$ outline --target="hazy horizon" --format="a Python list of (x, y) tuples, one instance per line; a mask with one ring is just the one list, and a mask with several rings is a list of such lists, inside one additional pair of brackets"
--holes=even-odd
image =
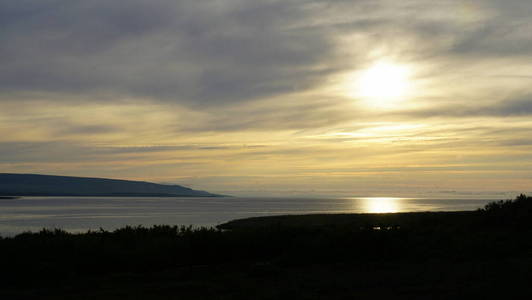
[(36, 0), (20, 1), (0, 0), (0, 172), (112, 178), (176, 184), (210, 192), (240, 196), (357, 196), (488, 195), (509, 198), (532, 190), (532, 35), (532, 2), (524, 0), (445, 1), (375, 1), (313, 0), (127, 1)]
[(231, 197), (221, 198), (209, 197), (205, 198), (189, 197), (72, 197), (65, 196), (61, 197), (46, 196), (48, 197), (26, 197), (0, 201), (0, 235), (13, 234), (29, 231), (37, 231), (43, 228), (61, 228), (68, 231), (79, 232), (102, 229), (111, 230), (129, 225), (134, 226), (139, 225), (150, 226), (160, 224), (175, 224), (201, 226), (215, 226), (231, 220), (262, 216), (314, 214), (389, 213), (436, 211), (474, 211), (490, 203), (489, 199), (414, 199), (383, 197), (373, 198), (362, 197), (342, 198), (277, 198)]
[[(229, 193), (225, 193), (218, 191), (217, 194), (221, 196), (235, 197), (270, 198), (283, 198), (287, 199), (310, 198), (318, 199), (333, 198), (339, 199), (362, 198), (384, 198), (407, 199), (487, 199), (512, 199), (521, 194), (532, 194), (532, 192), (517, 191), (489, 192), (453, 191), (428, 191), (413, 193), (391, 192), (386, 193), (382, 192), (373, 192), (366, 194), (362, 194), (354, 192), (322, 191), (318, 192), (310, 190), (288, 190), (274, 191), (246, 190), (241, 190), (233, 194)], [(72, 177), (101, 179), (128, 180), (121, 178), (113, 178), (94, 176), (96, 177), (76, 176)], [(9, 173), (12, 174), (27, 175), (66, 176), (61, 174), (42, 174), (20, 173)], [(189, 188), (193, 188), (177, 183), (169, 182), (150, 182), (162, 185), (179, 185)], [(36, 196), (31, 195), (27, 197), (50, 197), (55, 198), (63, 196)], [(80, 196), (83, 197), (98, 197), (96, 196)], [(160, 196), (166, 198), (170, 196)], [(139, 181), (142, 182), (149, 182), (151, 181)], [(109, 196), (100, 196), (104, 198)], [(127, 198), (132, 196), (123, 196)], [(65, 196), (63, 197), (73, 197), (71, 196)], [(1, 175), (7, 173), (0, 173)]]

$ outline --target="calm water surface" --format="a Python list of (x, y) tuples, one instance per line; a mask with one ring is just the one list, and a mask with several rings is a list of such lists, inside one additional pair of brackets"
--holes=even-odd
[(110, 230), (127, 225), (152, 225), (159, 224), (213, 226), (230, 220), (257, 216), (320, 213), (359, 213), (368, 212), (373, 213), (419, 211), (444, 211), (473, 210), (482, 207), (493, 199), (432, 199), (410, 198), (336, 198), (324, 199), (302, 198), (298, 199), (292, 198), (171, 198), (149, 197), (138, 198), (120, 197), (24, 197), (18, 199), (0, 200), (0, 235), (11, 235), (25, 231), (37, 231), (43, 228), (60, 228), (75, 232), (102, 228)]

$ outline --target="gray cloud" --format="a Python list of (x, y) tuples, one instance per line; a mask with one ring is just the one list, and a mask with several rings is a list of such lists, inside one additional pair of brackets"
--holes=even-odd
[(202, 123), (187, 125), (180, 130), (193, 132), (198, 131), (218, 131), (222, 132), (226, 131), (253, 130), (265, 131), (272, 130), (292, 130), (320, 128), (341, 124), (353, 120), (353, 110), (349, 110), (348, 103), (343, 99), (322, 97), (318, 101), (310, 99), (290, 99), (288, 96), (283, 103), (268, 103), (258, 106), (232, 108), (225, 110), (220, 110), (215, 113), (210, 114)]
[(484, 112), (487, 114), (503, 116), (527, 116), (532, 114), (532, 96), (529, 96), (515, 100), (505, 101), (491, 107), (487, 107), (479, 110), (481, 113)]
[(82, 136), (91, 135), (95, 135), (108, 133), (117, 132), (119, 129), (113, 126), (99, 125), (88, 125), (84, 126), (76, 125), (70, 125), (70, 126), (56, 130), (55, 134), (63, 135), (67, 134), (78, 135), (84, 135)]
[(12, 164), (19, 163), (55, 162), (75, 162), (77, 161), (88, 160), (92, 161), (94, 159), (87, 150), (80, 146), (71, 143), (61, 142), (0, 142), (0, 163), (8, 163)]
[(504, 25), (494, 23), (487, 24), (477, 31), (471, 33), (455, 43), (451, 49), (451, 53), (462, 55), (485, 56), (492, 57), (514, 55), (529, 55), (532, 51), (532, 39), (524, 39), (525, 35), (529, 33), (532, 28), (532, 24), (508, 24)]
[[(229, 0), (207, 1), (165, 0), (0, 0), (0, 167), (8, 172), (31, 172), (153, 180), (185, 178), (206, 184), (201, 189), (268, 190), (285, 191), (312, 186), (319, 190), (374, 191), (441, 189), (452, 190), (468, 185), (481, 191), (488, 185), (500, 190), (528, 187), (530, 134), (529, 118), (532, 114), (529, 59), (532, 54), (532, 4), (529, 0), (437, 1), (415, 0)], [(381, 59), (412, 66), (415, 91), (405, 104), (405, 110), (372, 108), (346, 91), (357, 72)]]
[(331, 55), (333, 48), (328, 36), (307, 28), (289, 29), (291, 22), (309, 17), (304, 5), (294, 1), (269, 1), (257, 3), (245, 1), (202, 2), (158, 0), (152, 1), (130, 1), (126, 4), (119, 1), (38, 1), (0, 1), (0, 33), (3, 39), (0, 48), (0, 92), (39, 91), (58, 93), (107, 93), (118, 95), (162, 99), (192, 103), (218, 103), (257, 98), (308, 87), (322, 80), (331, 70), (327, 67), (316, 67)]
[(423, 109), (409, 111), (397, 112), (392, 114), (406, 115), (413, 117), (515, 117), (528, 116), (532, 115), (532, 95), (525, 95), (527, 96), (504, 100), (488, 105), (479, 105), (475, 106), (457, 105), (439, 106)]
[[(127, 160), (131, 155), (147, 153), (159, 153), (168, 152), (184, 154), (188, 152), (187, 157), (189, 158), (202, 152), (209, 152), (219, 150), (241, 150), (243, 147), (212, 144), (202, 145), (187, 144), (179, 145), (156, 145), (134, 146), (104, 145), (81, 144), (76, 142), (62, 141), (53, 141), (51, 142), (0, 142), (0, 163), (23, 163), (21, 162), (50, 163), (101, 162)], [(264, 146), (258, 145), (247, 145), (246, 148), (253, 149), (259, 149)]]
[[(250, 100), (307, 89), (322, 83), (331, 75), (364, 62), (366, 52), (376, 45), (385, 45), (412, 58), (429, 57), (450, 53), (460, 56), (526, 55), (532, 53), (532, 39), (528, 38), (532, 23), (528, 17), (532, 7), (527, 1), (485, 1), (469, 6), (461, 1), (426, 2), (422, 1), (276, 1), (245, 1), (239, 0), (209, 1), (133, 0), (128, 2), (101, 0), (88, 1), (76, 0), (0, 0), (0, 98), (18, 98), (20, 93), (50, 93), (57, 98), (76, 98), (82, 95), (105, 95), (115, 98), (148, 98), (204, 106)], [(354, 44), (349, 57), (339, 57), (337, 38), (355, 33), (366, 35), (368, 44)], [(424, 42), (405, 46), (411, 37)], [(490, 18), (477, 17), (490, 12)]]
[(532, 40), (529, 33), (532, 29), (532, 21), (529, 16), (532, 11), (532, 6), (530, 2), (525, 0), (510, 0), (506, 1), (494, 0), (484, 1), (441, 1), (438, 6), (448, 14), (442, 14), (437, 18), (421, 20), (409, 23), (412, 32), (429, 40), (435, 41), (440, 38), (447, 39), (451, 41), (448, 45), (434, 51), (431, 55), (437, 55), (463, 57), (473, 61), (485, 58), (496, 58), (514, 56), (524, 56), (532, 54)]
[(499, 142), (500, 145), (505, 146), (515, 147), (516, 146), (523, 146), (528, 147), (532, 146), (532, 139), (528, 138), (521, 138), (519, 139), (513, 139), (503, 140)]
[(139, 153), (149, 153), (158, 152), (175, 151), (173, 152), (182, 151), (191, 151), (214, 150), (223, 150), (232, 149), (232, 147), (226, 146), (212, 146), (190, 145), (148, 145), (146, 146), (102, 146), (94, 148), (93, 151), (97, 153), (110, 154), (116, 154)]

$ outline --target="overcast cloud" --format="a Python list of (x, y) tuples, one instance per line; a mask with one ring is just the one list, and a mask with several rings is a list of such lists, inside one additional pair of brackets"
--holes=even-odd
[[(116, 177), (181, 183), (184, 178), (197, 187), (227, 193), (254, 190), (257, 183), (265, 190), (289, 189), (290, 181), (299, 190), (312, 183), (316, 189), (350, 191), (359, 187), (381, 189), (383, 177), (391, 188), (401, 189), (407, 180), (423, 182), (410, 188), (445, 189), (481, 189), (488, 181), (496, 191), (518, 189), (532, 184), (532, 161), (530, 137), (532, 106), (532, 2), (527, 0), (437, 1), (311, 0), (257, 1), (235, 0), (199, 1), (169, 0), (16, 0), (0, 0), (0, 169), (11, 172), (33, 172)], [(351, 74), (356, 74), (383, 58), (412, 67), (415, 92), (397, 106), (378, 110), (346, 92)], [(439, 182), (453, 174), (462, 179), (447, 180), (449, 186), (441, 187)], [(343, 170), (365, 169), (364, 176)]]

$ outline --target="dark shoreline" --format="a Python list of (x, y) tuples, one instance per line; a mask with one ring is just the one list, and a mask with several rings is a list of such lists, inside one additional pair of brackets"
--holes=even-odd
[(17, 199), (21, 198), (21, 196), (0, 196), (0, 200), (4, 200)]
[(222, 224), (217, 228), (195, 228), (182, 226), (126, 227), (111, 231), (100, 230), (74, 234), (59, 230), (45, 230), (35, 233), (23, 233), (11, 238), (0, 238), (0, 255), (6, 258), (0, 278), (0, 297), (8, 299), (26, 299), (39, 292), (41, 299), (328, 299), (415, 299), (514, 298), (518, 295), (532, 293), (529, 281), (532, 276), (532, 197), (520, 196), (514, 201), (493, 202), (476, 211), (379, 214), (346, 214), (282, 216), (242, 219)]

